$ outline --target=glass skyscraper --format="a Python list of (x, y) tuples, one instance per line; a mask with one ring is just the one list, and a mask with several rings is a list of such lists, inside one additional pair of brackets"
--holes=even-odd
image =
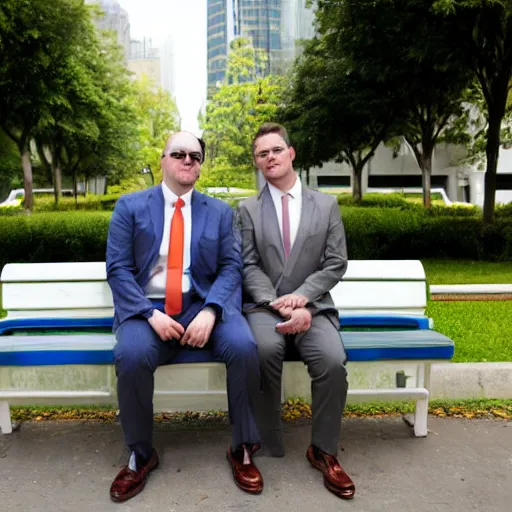
[(210, 90), (224, 80), (230, 42), (236, 37), (245, 37), (251, 40), (254, 48), (264, 52), (266, 60), (266, 73), (280, 73), (293, 61), (296, 55), (296, 39), (311, 38), (314, 33), (312, 26), (314, 15), (311, 9), (306, 7), (305, 0), (208, 0), (207, 8), (208, 24), (207, 44), (208, 50), (208, 86)]

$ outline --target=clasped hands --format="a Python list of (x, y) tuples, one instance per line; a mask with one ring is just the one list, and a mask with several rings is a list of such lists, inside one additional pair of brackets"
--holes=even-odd
[(216, 317), (215, 313), (209, 309), (205, 309), (199, 312), (186, 329), (178, 322), (169, 316), (156, 309), (148, 320), (151, 326), (163, 341), (174, 339), (178, 340), (182, 346), (187, 345), (194, 347), (201, 348), (206, 344), (210, 336), (215, 323)]
[(276, 331), (282, 334), (297, 334), (308, 331), (311, 326), (312, 316), (310, 311), (304, 307), (309, 302), (306, 296), (295, 294), (289, 294), (281, 296), (269, 305), (278, 312), (284, 318), (289, 319), (276, 325)]

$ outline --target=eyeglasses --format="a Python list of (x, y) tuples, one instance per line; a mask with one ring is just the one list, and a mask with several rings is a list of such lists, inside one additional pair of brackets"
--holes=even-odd
[(270, 153), (271, 151), (274, 155), (278, 155), (282, 153), (285, 149), (284, 147), (276, 147), (269, 150), (265, 150), (255, 154), (256, 158), (261, 159), (265, 159)]
[[(190, 152), (180, 151), (178, 152), (173, 152), (169, 153), (169, 156), (174, 159), (181, 160), (186, 159), (187, 155), (195, 162), (201, 163), (203, 159), (203, 157), (202, 153), (198, 152)], [(163, 157), (166, 155), (164, 154), (161, 156)]]

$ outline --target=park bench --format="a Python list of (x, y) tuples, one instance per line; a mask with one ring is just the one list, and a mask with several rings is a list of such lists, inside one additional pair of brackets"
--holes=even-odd
[[(4, 434), (12, 431), (9, 403), (58, 402), (74, 400), (78, 403), (115, 403), (115, 376), (113, 370), (113, 347), (116, 340), (111, 332), (113, 305), (104, 262), (85, 263), (48, 263), (8, 264), (3, 268), (1, 276), (3, 303), (7, 316), (0, 321), (0, 428)], [(384, 388), (349, 389), (349, 399), (360, 401), (415, 400), (414, 432), (417, 437), (426, 437), (431, 363), (452, 359), (454, 348), (453, 340), (433, 330), (432, 320), (426, 317), (427, 285), (424, 270), (420, 261), (372, 261), (352, 260), (343, 279), (331, 292), (340, 316), (340, 328), (347, 353), (349, 378), (360, 363), (371, 363), (379, 367), (388, 363), (412, 365), (417, 374), (405, 379), (405, 372), (397, 372), (397, 380)], [(223, 364), (213, 362), (208, 350), (184, 349), (174, 364), (159, 368), (156, 375), (155, 409), (166, 410), (201, 409), (211, 410), (226, 404)], [(82, 382), (84, 374), (71, 371), (63, 377), (62, 368), (78, 368), (102, 367), (108, 370), (95, 390)], [(302, 368), (294, 353), (289, 353), (285, 364)], [(21, 369), (31, 372), (32, 381), (21, 376)], [(171, 384), (171, 373), (180, 372), (180, 376)], [(199, 390), (192, 387), (194, 379), (202, 382)], [(305, 371), (302, 375), (302, 390), (308, 378)], [(43, 374), (40, 381), (32, 379), (39, 373)], [(44, 373), (57, 368), (59, 373)], [(74, 380), (80, 381), (77, 386), (71, 385)]]

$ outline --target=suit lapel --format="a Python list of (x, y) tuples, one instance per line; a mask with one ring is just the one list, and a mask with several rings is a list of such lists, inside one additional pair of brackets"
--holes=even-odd
[(147, 207), (148, 207), (154, 234), (155, 241), (149, 251), (150, 253), (150, 261), (154, 262), (158, 256), (163, 235), (164, 215), (164, 199), (161, 185), (159, 185), (154, 187), (152, 193), (150, 194)]
[(199, 249), (199, 244), (204, 228), (206, 221), (208, 210), (206, 200), (204, 195), (194, 190), (192, 194), (191, 205), (192, 230), (191, 237), (191, 264), (195, 261), (197, 261), (196, 253)]
[[(279, 256), (281, 265), (284, 266), (284, 249), (276, 211), (274, 202), (267, 184), (265, 186), (260, 195), (259, 208), (259, 234), (255, 233), (257, 237), (264, 242), (261, 244), (257, 244), (263, 247), (274, 248)], [(275, 253), (272, 250), (272, 255)]]
[(311, 223), (314, 217), (315, 206), (314, 201), (311, 197), (307, 188), (303, 187), (302, 194), (302, 201), (300, 221), (295, 240), (291, 249), (290, 254), (286, 263), (286, 268), (293, 268), (296, 263), (297, 259), (301, 253), (305, 242), (309, 236)]

